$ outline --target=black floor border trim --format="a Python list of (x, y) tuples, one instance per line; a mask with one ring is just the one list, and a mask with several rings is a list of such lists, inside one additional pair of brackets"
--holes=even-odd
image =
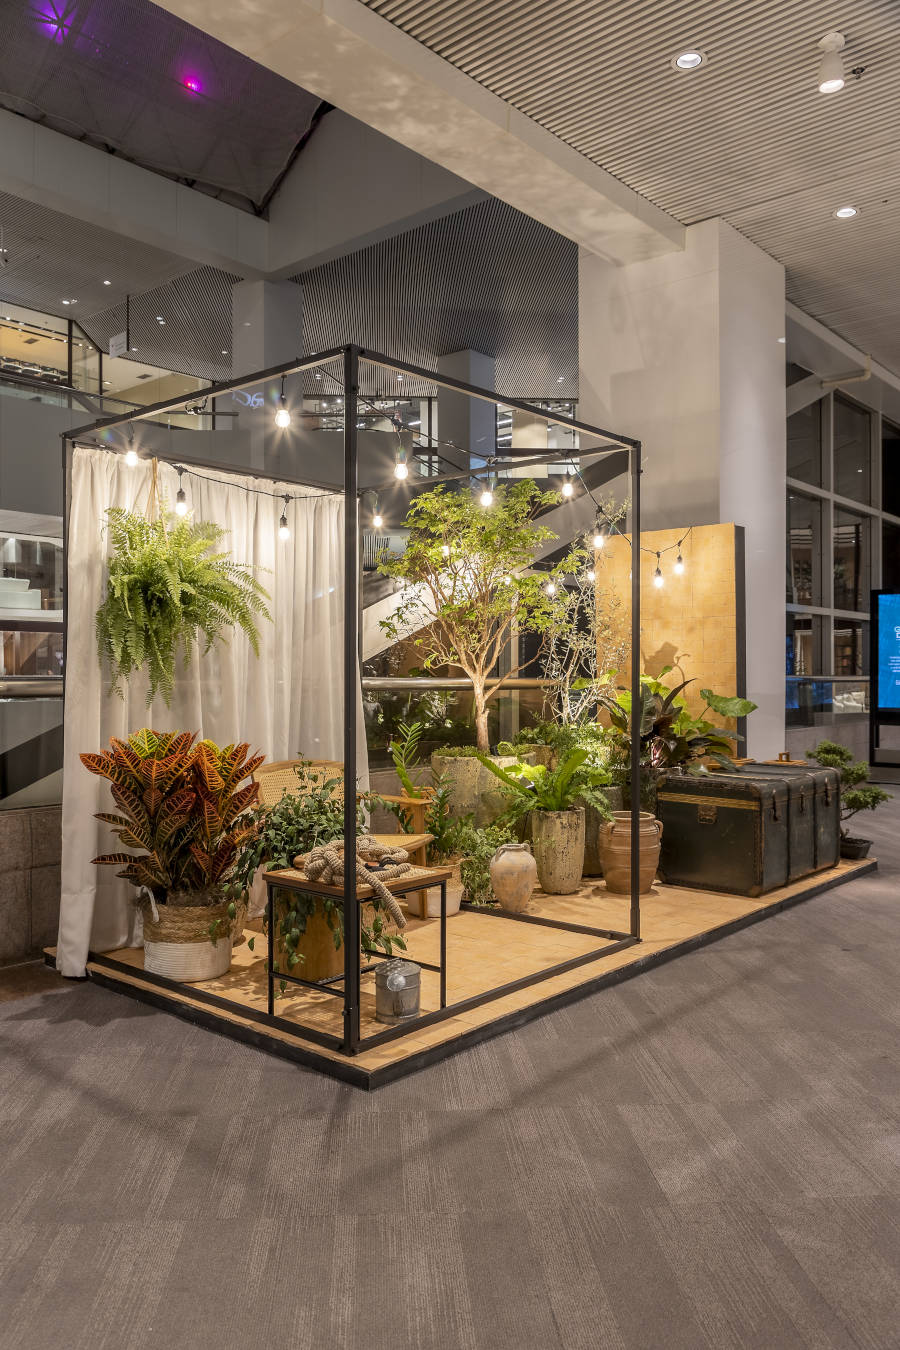
[[(656, 952), (651, 952), (614, 970), (502, 1016), (381, 1068), (367, 1070), (351, 1058), (335, 1060), (318, 1054), (312, 1047), (288, 1043), (266, 1034), (263, 1029), (235, 1022), (152, 989), (128, 983), (94, 969), (89, 977), (103, 987), (176, 1015), (187, 1021), (327, 1075), (364, 1090), (375, 1090), (422, 1070), (442, 1060), (621, 983), (734, 934), (840, 886), (878, 870), (876, 858), (862, 863), (850, 873), (825, 877), (799, 894), (785, 897), (710, 930), (695, 935)], [(135, 978), (136, 968), (124, 965), (116, 966), (106, 957), (103, 964)]]

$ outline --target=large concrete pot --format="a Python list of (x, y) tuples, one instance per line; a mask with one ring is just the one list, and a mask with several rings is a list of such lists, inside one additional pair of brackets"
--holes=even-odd
[[(603, 870), (601, 848), (599, 833), (606, 820), (599, 810), (585, 802), (585, 847), (584, 876), (602, 876)], [(601, 790), (612, 812), (622, 810), (623, 796), (621, 787), (611, 786)]]
[(432, 769), (435, 776), (444, 779), (449, 789), (449, 806), (451, 819), (460, 819), (468, 814), (475, 815), (480, 777), (483, 767), (474, 756), (448, 756), (435, 751), (431, 759)]
[[(631, 887), (631, 812), (614, 811), (613, 820), (604, 824), (599, 833), (604, 874), (607, 890), (617, 894), (629, 894)], [(651, 891), (659, 861), (662, 823), (647, 812), (641, 812), (639, 827), (639, 894), (646, 894)]]
[(575, 893), (579, 889), (583, 872), (585, 844), (585, 812), (582, 806), (558, 812), (536, 810), (531, 813), (534, 853), (539, 881), (545, 893), (553, 895), (563, 895)]
[[(475, 756), (449, 756), (434, 751), (431, 762), (434, 775), (445, 778), (450, 789), (450, 814), (453, 819), (459, 819), (468, 814), (472, 815), (474, 824), (481, 829), (492, 823), (507, 806), (507, 798), (499, 780)], [(493, 763), (505, 768), (517, 762), (519, 758), (529, 763), (534, 761), (530, 755), (489, 756)]]
[(537, 882), (537, 867), (528, 843), (505, 843), (497, 849), (490, 862), (490, 876), (493, 893), (503, 909), (514, 912), (521, 912), (526, 908)]

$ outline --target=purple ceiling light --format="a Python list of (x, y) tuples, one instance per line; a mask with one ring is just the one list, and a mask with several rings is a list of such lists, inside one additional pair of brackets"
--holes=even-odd
[(32, 6), (32, 12), (39, 28), (54, 42), (63, 43), (70, 33), (76, 14), (77, 5), (74, 0), (40, 0)]
[(203, 90), (202, 82), (198, 76), (194, 74), (185, 74), (182, 78), (183, 87), (194, 94), (200, 94)]

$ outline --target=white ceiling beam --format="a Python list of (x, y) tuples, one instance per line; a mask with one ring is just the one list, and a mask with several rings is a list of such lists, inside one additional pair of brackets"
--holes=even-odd
[(183, 257), (191, 263), (211, 265), (250, 278), (263, 277), (267, 263), (268, 235), (265, 221), (170, 179), (9, 112), (0, 110), (0, 187), (11, 194), (105, 229)]
[(237, 0), (168, 0), (160, 6), (320, 97), (429, 160), (535, 218), (599, 256), (621, 264), (641, 260), (683, 248), (683, 227), (674, 219), (356, 0), (255, 0), (251, 5)]

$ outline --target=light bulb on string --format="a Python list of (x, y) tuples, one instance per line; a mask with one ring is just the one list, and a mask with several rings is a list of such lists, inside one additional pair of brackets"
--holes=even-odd
[(479, 499), (481, 506), (486, 509), (492, 505), (494, 500), (493, 487), (493, 476), (491, 476), (484, 488)]
[(660, 565), (660, 554), (657, 552), (657, 564), (653, 578), (653, 585), (658, 589), (662, 588), (664, 584), (664, 580)]
[(128, 467), (134, 467), (138, 464), (139, 460), (138, 454), (133, 448), (129, 448), (125, 456), (125, 462)]
[(188, 509), (186, 497), (182, 484), (182, 477), (185, 470), (180, 466), (175, 466), (179, 477), (179, 485), (175, 502), (175, 513), (180, 517), (186, 516)]
[(563, 497), (568, 499), (572, 498), (574, 491), (574, 487), (571, 476), (571, 470), (567, 469), (567, 476), (564, 481), (560, 490)]
[(673, 569), (676, 574), (679, 575), (684, 574), (685, 566), (681, 550), (683, 541), (679, 541), (677, 557)]
[(290, 531), (287, 518), (287, 509), (290, 502), (290, 497), (285, 494), (284, 501), (284, 506), (279, 523), (278, 535), (280, 540), (284, 541), (290, 538)]
[(596, 571), (592, 569), (587, 572), (587, 580), (592, 583), (596, 582), (597, 575)]
[(409, 470), (405, 457), (404, 451), (398, 451), (394, 471), (395, 478), (399, 480), (404, 480), (408, 478)]
[(606, 538), (600, 521), (598, 520), (593, 538), (593, 546), (595, 550), (599, 550), (604, 547)]
[(372, 520), (373, 529), (380, 530), (383, 528), (384, 522), (383, 518), (377, 511)]
[(281, 384), (281, 390), (278, 407), (275, 414), (275, 424), (278, 428), (283, 429), (290, 427), (292, 419), (291, 414), (286, 404), (285, 393), (285, 377), (282, 375)]
[(557, 588), (556, 583), (551, 580), (547, 582), (545, 589), (546, 594), (551, 597), (556, 594)]

